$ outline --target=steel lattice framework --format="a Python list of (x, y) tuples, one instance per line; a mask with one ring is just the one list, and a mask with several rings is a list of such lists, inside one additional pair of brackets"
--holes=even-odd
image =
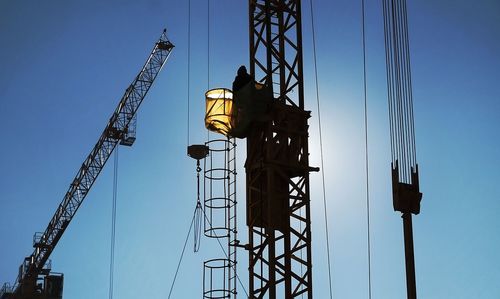
[(247, 223), (249, 227), (249, 274), (250, 298), (312, 298), (311, 230), (310, 215), (309, 172), (314, 169), (309, 167), (308, 154), (308, 120), (310, 112), (304, 110), (303, 63), (302, 55), (301, 0), (250, 0), (250, 74), (259, 82), (272, 89), (274, 95), (269, 111), (269, 120), (252, 128), (247, 140), (247, 160), (245, 165), (247, 186)]
[(129, 126), (134, 124), (134, 117), (139, 107), (154, 81), (170, 54), (174, 46), (168, 39), (164, 31), (152, 50), (145, 64), (130, 86), (126, 90), (118, 105), (98, 141), (82, 165), (60, 204), (44, 232), (36, 235), (34, 242), (35, 251), (30, 256), (26, 258), (17, 281), (16, 294), (22, 295), (33, 291), (39, 275), (48, 271), (44, 267), (50, 255), (91, 188), (117, 144), (131, 145), (136, 138), (130, 134)]
[(281, 102), (304, 109), (303, 76), (302, 41), (300, 0), (249, 0), (250, 6), (250, 71), (260, 83), (274, 84), (275, 97)]

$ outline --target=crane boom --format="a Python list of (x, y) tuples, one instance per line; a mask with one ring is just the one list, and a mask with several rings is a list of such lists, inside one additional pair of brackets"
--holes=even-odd
[(48, 259), (68, 225), (73, 218), (118, 143), (131, 146), (136, 137), (130, 135), (131, 131), (129, 127), (134, 125), (134, 116), (159, 72), (168, 58), (174, 45), (168, 40), (165, 29), (160, 38), (156, 43), (144, 66), (131, 84), (126, 90), (117, 107), (96, 144), (82, 165), (75, 177), (44, 232), (34, 236), (34, 251), (21, 266), (19, 276), (14, 286), (15, 294), (30, 292), (34, 290), (38, 276), (46, 272), (44, 267)]

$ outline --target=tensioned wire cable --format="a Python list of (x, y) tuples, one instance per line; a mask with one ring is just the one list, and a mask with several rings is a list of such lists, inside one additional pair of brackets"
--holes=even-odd
[[(210, 35), (210, 30), (211, 20), (210, 15), (211, 1), (207, 0), (207, 90), (211, 89), (210, 88), (210, 44), (211, 46), (210, 40), (211, 36)], [(210, 130), (207, 130), (207, 141), (211, 140), (210, 139)]]
[(176, 281), (177, 275), (178, 275), (181, 263), (182, 262), (185, 251), (189, 238), (195, 219), (196, 213), (196, 209), (195, 212), (193, 214), (187, 236), (186, 236), (184, 244), (178, 263), (176, 270), (170, 289), (169, 293), (168, 298), (170, 298)]
[(362, 12), (362, 37), (363, 59), (363, 79), (364, 101), (364, 118), (365, 140), (365, 160), (366, 182), (366, 201), (367, 223), (367, 247), (368, 269), (368, 294), (370, 299), (372, 295), (371, 282), (371, 246), (370, 223), (370, 208), (369, 185), (369, 165), (368, 142), (368, 119), (367, 96), (367, 88), (366, 53), (366, 47), (365, 16), (365, 1), (361, 0)]
[(115, 147), (114, 164), (113, 189), (112, 202), (112, 214), (111, 237), (110, 255), (109, 278), (109, 299), (113, 299), (114, 277), (114, 266), (115, 248), (116, 226), (116, 212), (117, 194), (118, 160), (119, 162), (118, 155), (118, 150), (119, 146), (118, 145)]
[(190, 78), (191, 50), (191, 0), (188, 0), (188, 13), (187, 44), (187, 146), (191, 145), (190, 144)]
[(314, 17), (313, 0), (310, 0), (311, 26), (312, 28), (313, 52), (315, 77), (316, 96), (318, 115), (319, 138), (320, 144), (320, 150), (321, 168), (322, 182), (323, 200), (324, 216), (326, 236), (327, 262), (328, 266), (329, 290), (330, 298), (333, 298), (333, 296), (331, 266), (330, 252), (329, 231), (328, 223), (327, 206), (325, 184), (325, 174), (324, 160), (323, 149), (322, 130), (321, 119), (320, 98), (319, 94), (318, 71), (317, 62), (316, 43), (315, 28), (314, 21)]
[(386, 55), (387, 83), (391, 144), (391, 154), (392, 164), (396, 163), (399, 171), (399, 178), (400, 182), (411, 183), (412, 168), (416, 167), (416, 153), (413, 108), (413, 103), (408, 32), (407, 9), (405, 0), (383, 0), (384, 31)]
[[(188, 32), (187, 41), (187, 65), (188, 69), (187, 74), (187, 86), (188, 90), (187, 94), (188, 98), (187, 111), (187, 128), (188, 126), (187, 135), (187, 146), (191, 145), (190, 144), (190, 73), (191, 51), (191, 0), (188, 0), (188, 23), (187, 34)], [(200, 242), (201, 236), (199, 232), (201, 223), (201, 210), (202, 208), (200, 203), (199, 168), (199, 159), (197, 162), (197, 202), (195, 210), (194, 226), (195, 226), (193, 250), (195, 253), (199, 251), (200, 246)]]

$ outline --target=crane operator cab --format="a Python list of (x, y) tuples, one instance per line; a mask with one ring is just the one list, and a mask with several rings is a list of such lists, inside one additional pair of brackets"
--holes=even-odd
[(272, 101), (272, 92), (271, 88), (263, 84), (256, 82), (246, 71), (245, 67), (241, 66), (233, 83), (233, 90), (222, 88), (213, 89), (206, 92), (206, 106), (205, 125), (208, 130), (220, 133), (229, 137), (246, 138), (251, 127), (260, 122), (265, 122), (269, 117), (268, 112), (270, 104)]

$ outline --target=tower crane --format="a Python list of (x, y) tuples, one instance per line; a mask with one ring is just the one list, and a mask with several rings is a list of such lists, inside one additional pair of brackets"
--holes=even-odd
[(36, 233), (33, 239), (34, 252), (25, 258), (19, 269), (19, 274), (13, 286), (5, 283), (0, 293), (0, 299), (57, 299), (62, 298), (63, 280), (63, 274), (51, 273), (51, 264), (49, 258), (51, 254), (91, 188), (115, 148), (119, 144), (131, 147), (135, 140), (135, 116), (138, 109), (158, 74), (169, 57), (174, 46), (168, 39), (164, 30), (159, 39), (155, 44), (143, 67), (130, 85), (126, 90), (117, 107), (110, 118), (104, 130), (96, 144), (78, 171), (63, 199), (43, 233)]
[(320, 170), (309, 165), (308, 139), (308, 122), (310, 111), (305, 110), (303, 70), (301, 0), (249, 0), (250, 75), (243, 75), (247, 70), (237, 72), (244, 82), (232, 86), (244, 86), (234, 91), (234, 95), (226, 96), (227, 92), (219, 92), (220, 97), (215, 100), (207, 97), (206, 127), (229, 137), (247, 138), (246, 176), (246, 220), (248, 228), (248, 244), (242, 246), (249, 252), (249, 298), (312, 298), (312, 257), (310, 191), (310, 172)]
[(249, 281), (251, 298), (312, 298), (312, 266), (310, 192), (309, 172), (320, 170), (309, 166), (308, 137), (308, 126), (307, 121), (310, 117), (310, 111), (305, 111), (303, 69), (301, 0), (251, 0), (249, 4), (250, 30), (250, 75), (271, 89), (272, 95), (266, 121), (252, 128), (247, 137), (247, 157), (246, 164), (247, 221), (249, 236)]

